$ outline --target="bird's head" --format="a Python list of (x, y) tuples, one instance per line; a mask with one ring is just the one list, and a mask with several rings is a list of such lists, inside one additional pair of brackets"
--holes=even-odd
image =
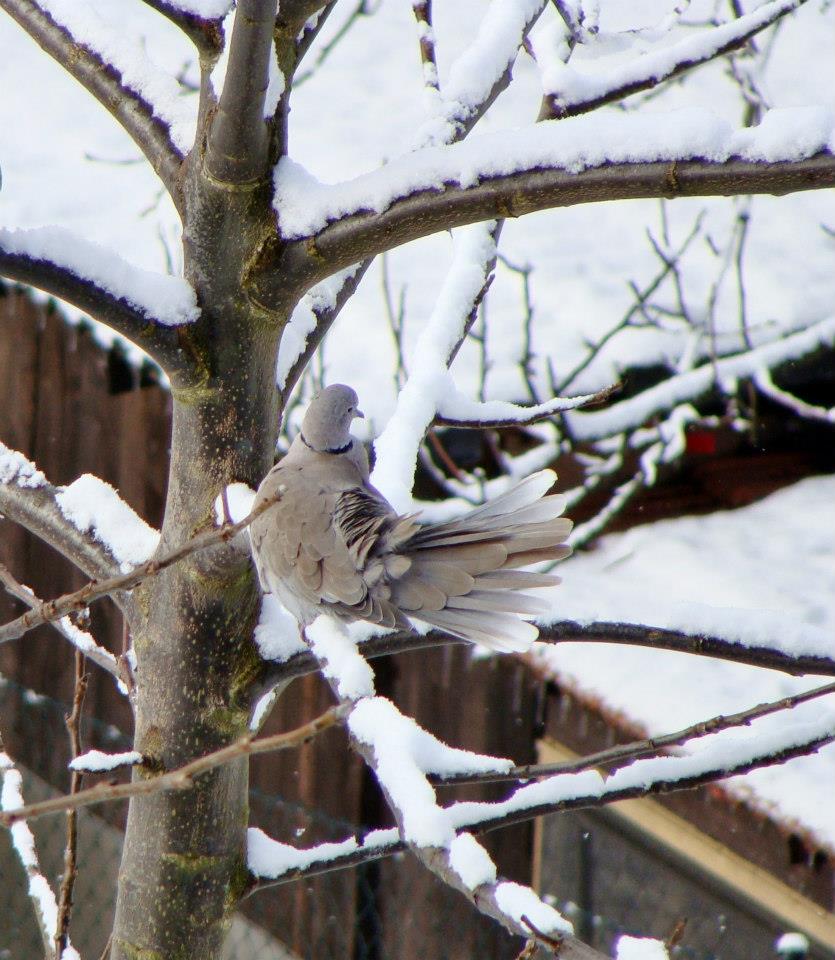
[(341, 384), (334, 384), (325, 388), (313, 398), (304, 416), (301, 431), (302, 439), (307, 446), (316, 451), (333, 453), (346, 451), (350, 446), (352, 441), (350, 430), (352, 419), (365, 416), (358, 408), (358, 396), (352, 388)]

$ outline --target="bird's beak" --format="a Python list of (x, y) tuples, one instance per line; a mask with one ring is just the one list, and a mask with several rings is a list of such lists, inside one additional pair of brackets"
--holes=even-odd
[(360, 418), (364, 419), (365, 415), (361, 410), (357, 409), (355, 411), (355, 418)]

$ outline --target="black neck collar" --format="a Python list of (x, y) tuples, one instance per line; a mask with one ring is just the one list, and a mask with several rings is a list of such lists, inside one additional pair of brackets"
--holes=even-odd
[(347, 452), (351, 449), (353, 441), (349, 439), (348, 443), (341, 447), (322, 450), (318, 450), (309, 443), (301, 432), (300, 432), (299, 436), (306, 447), (315, 452), (333, 455), (342, 454)]

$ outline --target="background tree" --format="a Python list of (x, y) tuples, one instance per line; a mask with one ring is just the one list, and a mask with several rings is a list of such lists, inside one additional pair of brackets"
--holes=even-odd
[[(789, 89), (768, 94), (769, 69), (786, 71), (779, 41), (796, 53), (798, 32), (823, 44), (832, 8), (796, 0), (772, 0), (751, 10), (692, 3), (618, 14), (604, 6), (503, 0), (439, 10), (437, 39), (431, 3), (415, 2), (413, 96), (425, 119), (402, 146), (375, 114), (381, 166), (365, 171), (350, 145), (376, 95), (367, 85), (368, 43), (402, 35), (403, 20), (363, 2), (240, 0), (233, 14), (222, 0), (137, 0), (119, 24), (106, 3), (0, 0), (6, 13), (110, 112), (135, 143), (163, 186), (155, 221), (170, 238), (170, 209), (181, 223), (182, 271), (149, 274), (102, 247), (55, 227), (0, 231), (0, 272), (74, 305), (141, 348), (167, 376), (175, 406), (165, 519), (158, 539), (109, 489), (88, 479), (59, 490), (21, 456), (5, 450), (0, 461), (0, 510), (54, 546), (99, 583), (67, 599), (44, 605), (6, 573), (5, 582), (33, 611), (0, 628), (0, 640), (19, 638), (37, 622), (52, 621), (98, 665), (123, 679), (135, 713), (135, 770), (111, 956), (216, 957), (232, 912), (252, 883), (383, 856), (407, 846), (431, 870), (508, 928), (570, 958), (593, 955), (531, 891), (502, 881), (474, 834), (544, 812), (691, 785), (813, 749), (832, 738), (828, 715), (799, 739), (795, 729), (759, 750), (656, 773), (639, 787), (629, 776), (579, 780), (573, 789), (516, 787), (502, 805), (440, 808), (430, 778), (530, 777), (507, 762), (463, 754), (436, 742), (374, 692), (372, 671), (353, 645), (323, 624), (303, 650), (281, 633), (279, 612), (262, 608), (241, 527), (215, 524), (247, 513), (239, 483), (253, 489), (272, 464), (281, 416), (292, 431), (295, 404), (306, 399), (325, 376), (391, 359), (397, 399), (383, 391), (370, 412), (387, 423), (376, 444), (375, 481), (399, 509), (408, 509), (418, 458), (449, 496), (474, 501), (567, 452), (580, 456), (586, 472), (568, 496), (573, 507), (604, 490), (603, 505), (575, 534), (578, 547), (596, 535), (633, 495), (681, 455), (687, 426), (710, 421), (700, 402), (709, 395), (729, 421), (743, 421), (747, 382), (801, 416), (831, 421), (831, 412), (781, 387), (781, 369), (835, 340), (831, 306), (816, 294), (771, 326), (757, 313), (771, 292), (766, 278), (755, 309), (744, 255), (760, 225), (750, 195), (812, 191), (835, 184), (832, 110), (798, 103)], [(316, 668), (331, 682), (340, 708), (288, 740), (295, 744), (330, 722), (345, 722), (353, 746), (375, 771), (399, 829), (289, 862), (286, 848), (246, 829), (248, 732), (263, 720), (265, 694)], [(637, 279), (632, 278), (620, 313), (588, 314), (569, 285), (563, 301), (524, 256), (526, 227), (504, 229), (505, 218), (623, 198), (733, 197), (724, 212), (662, 209)], [(802, 672), (832, 673), (832, 659), (797, 645), (730, 643), (728, 636), (654, 624), (557, 622), (542, 635), (664, 645)], [(537, 446), (517, 457), (493, 443), (501, 475), (491, 481), (438, 467), (438, 425), (497, 427), (536, 423)], [(314, 104), (347, 94), (326, 84), (330, 65), (339, 85), (347, 65), (353, 70), (351, 111), (335, 138), (344, 145), (344, 182), (323, 184), (294, 159), (293, 138), (325, 137)], [(107, 594), (125, 615), (132, 646), (121, 662), (79, 634), (66, 615)], [(399, 290), (411, 265), (418, 283), (426, 262), (418, 242), (453, 228), (448, 267), (430, 311), (413, 316)], [(406, 253), (382, 264), (382, 321), (346, 311), (347, 362), (329, 361), (325, 337), (376, 261), (406, 243)], [(580, 407), (604, 399), (628, 356), (664, 361), (661, 381), (590, 411)], [(723, 91), (736, 122), (704, 109), (670, 110), (690, 74)], [(364, 656), (390, 654), (427, 642), (425, 637), (373, 636), (360, 647)], [(259, 616), (264, 629), (284, 637), (266, 653), (253, 639)], [(4, 759), (8, 808), (18, 804), (12, 760)], [(560, 323), (570, 332), (550, 359), (542, 348)], [(521, 256), (499, 254), (500, 234), (512, 234)], [(607, 268), (604, 237), (596, 242), (598, 286)], [(546, 311), (534, 307), (532, 286), (542, 283)], [(158, 15), (174, 25), (170, 33), (141, 19)], [(39, 899), (49, 949), (53, 918)], [(764, 232), (780, 214), (763, 206)], [(510, 281), (516, 278), (521, 295), (511, 307)], [(57, 951), (67, 950), (66, 930), (57, 931)], [(103, 505), (122, 512), (109, 525)]]

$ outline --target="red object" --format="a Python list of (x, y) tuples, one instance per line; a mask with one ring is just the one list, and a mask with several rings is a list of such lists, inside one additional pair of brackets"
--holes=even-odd
[(686, 449), (689, 454), (704, 455), (715, 454), (717, 450), (717, 444), (716, 435), (714, 431), (703, 429), (695, 429), (687, 432), (686, 437)]

